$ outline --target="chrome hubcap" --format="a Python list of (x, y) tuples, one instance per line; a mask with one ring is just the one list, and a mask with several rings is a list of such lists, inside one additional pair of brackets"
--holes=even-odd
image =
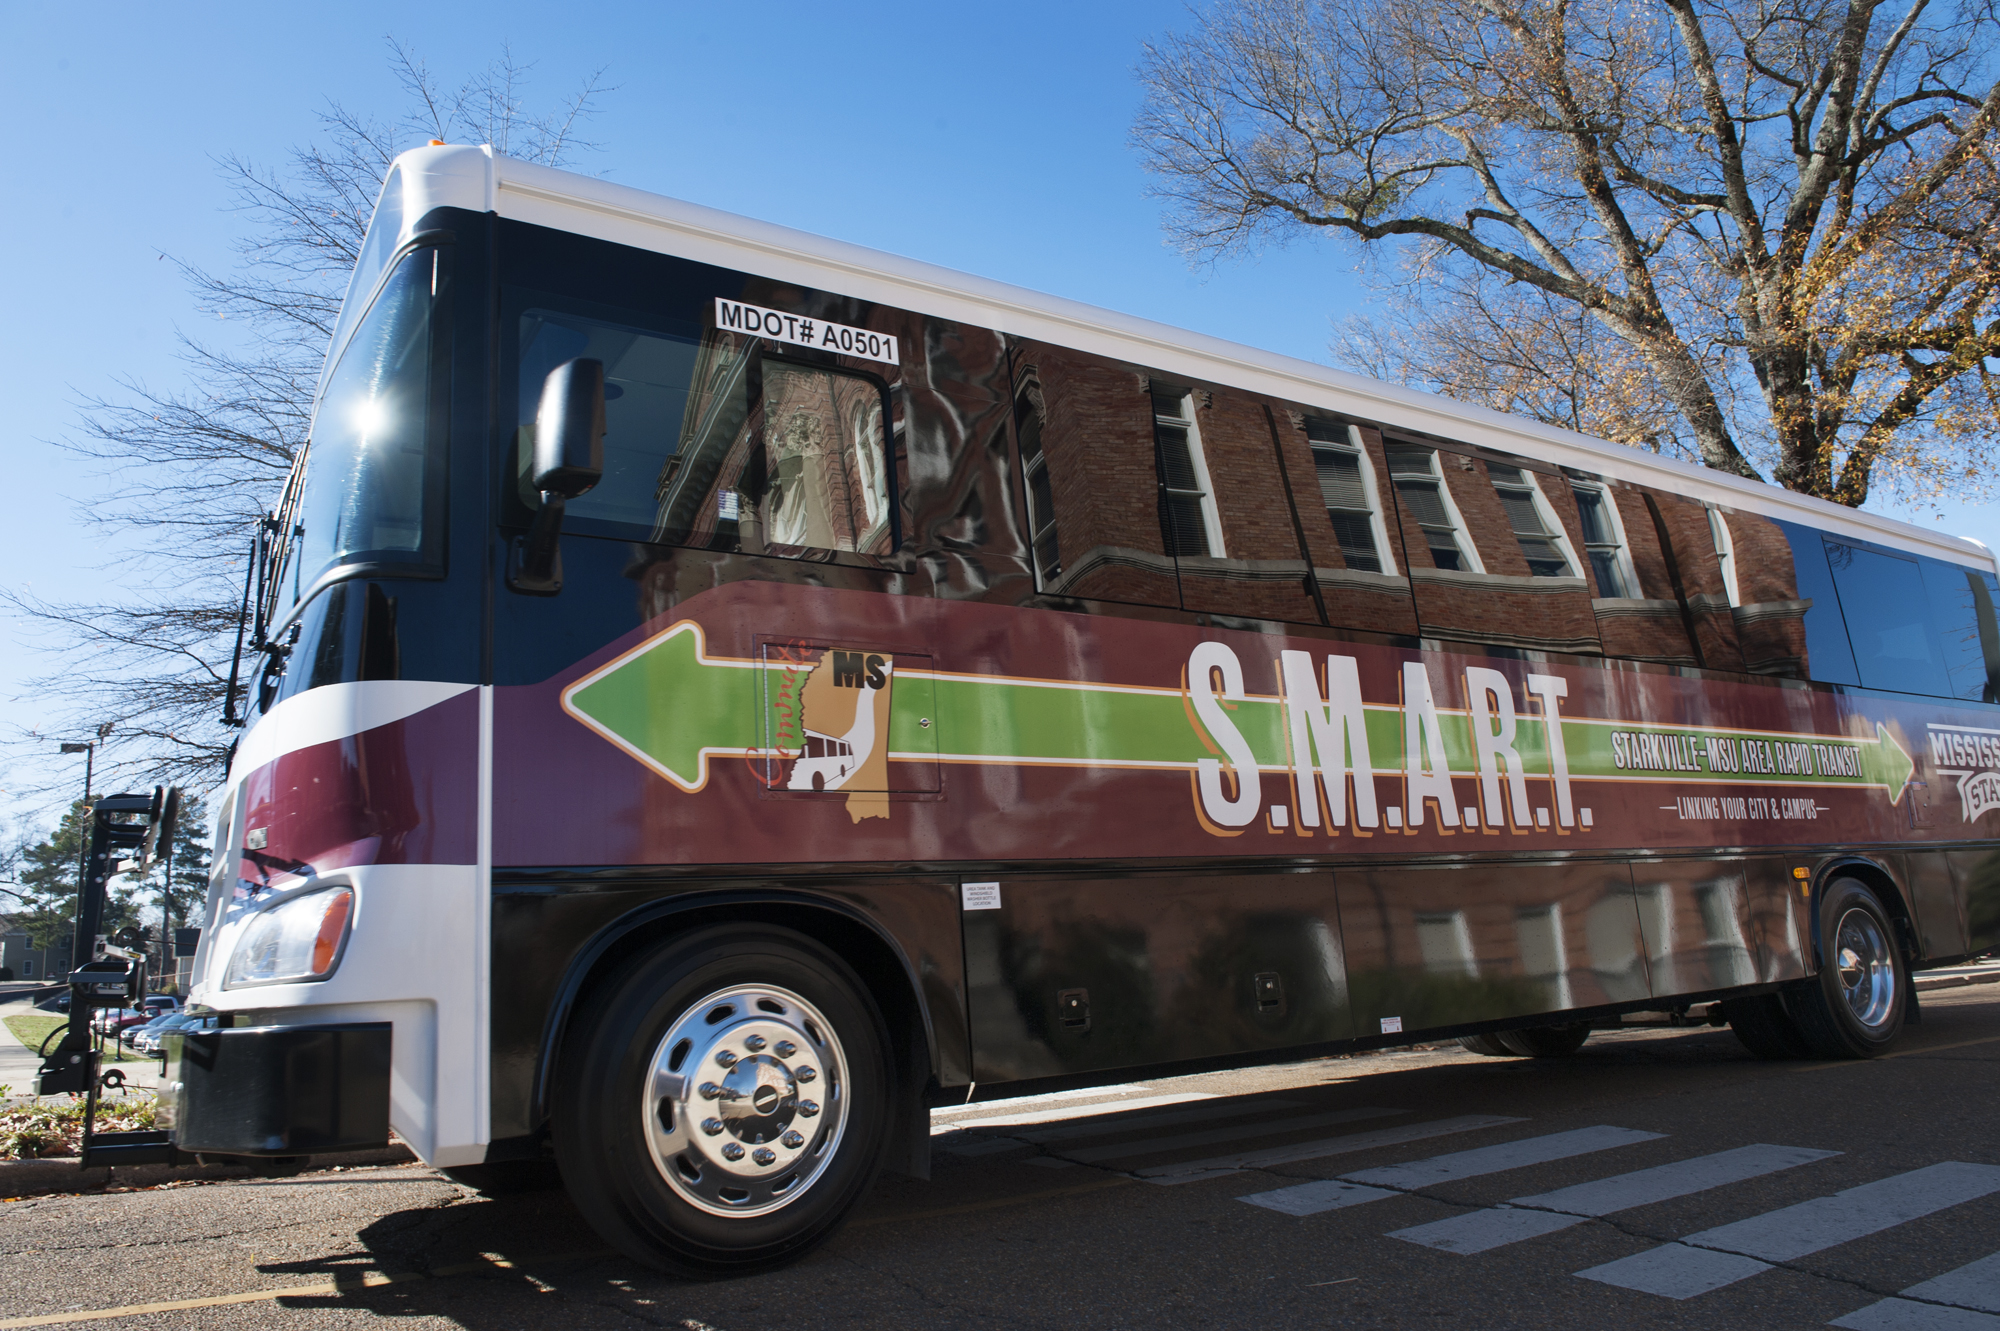
[(1878, 922), (1868, 911), (1856, 908), (1843, 913), (1835, 933), (1836, 963), (1845, 1001), (1854, 1017), (1867, 1029), (1878, 1029), (1887, 1022), (1894, 1007), (1896, 978), (1892, 953)]
[(798, 995), (773, 986), (737, 986), (708, 995), (676, 1018), (651, 1056), (641, 1108), (648, 1146), (656, 1167), (671, 1188), (692, 1205), (715, 1215), (753, 1216), (783, 1208), (809, 1189), (833, 1156), (845, 1126), (847, 1068), (836, 1035), (824, 1016)]

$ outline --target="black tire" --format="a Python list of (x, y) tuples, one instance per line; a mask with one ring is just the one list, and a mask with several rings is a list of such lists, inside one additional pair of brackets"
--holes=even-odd
[(1869, 1058), (1887, 1051), (1900, 1035), (1908, 1009), (1912, 983), (1891, 922), (1876, 895), (1857, 879), (1836, 879), (1824, 891), (1818, 907), (1819, 974), (1785, 991), (1782, 1004), (1795, 1023), (1809, 1053), (1820, 1058)]
[(459, 1184), (487, 1197), (495, 1198), (556, 1190), (564, 1186), (556, 1162), (544, 1160), (522, 1160), (493, 1162), (440, 1168), (439, 1172)]
[(1476, 1054), (1491, 1057), (1512, 1057), (1517, 1056), (1515, 1051), (1506, 1047), (1495, 1035), (1489, 1033), (1457, 1037), (1459, 1042), (1463, 1048)]
[(767, 1269), (797, 1258), (827, 1238), (872, 1185), (882, 1163), (894, 1096), (886, 1028), (864, 986), (842, 960), (799, 933), (775, 927), (730, 924), (683, 935), (623, 965), (587, 998), (566, 1042), (551, 1126), (562, 1176), (582, 1214), (604, 1238), (637, 1261), (678, 1274), (710, 1279)]
[(1572, 1025), (1535, 1027), (1498, 1033), (1495, 1037), (1503, 1046), (1518, 1055), (1539, 1058), (1567, 1057), (1575, 1053), (1588, 1039), (1590, 1032), (1589, 1024), (1580, 1023)]
[(1765, 994), (1752, 997), (1725, 1001), (1721, 1004), (1722, 1012), (1739, 1042), (1752, 1053), (1763, 1059), (1784, 1060), (1805, 1058), (1812, 1052), (1778, 994)]

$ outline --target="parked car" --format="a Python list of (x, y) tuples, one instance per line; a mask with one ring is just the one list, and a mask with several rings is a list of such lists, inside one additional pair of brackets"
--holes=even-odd
[(177, 1011), (181, 1008), (180, 999), (172, 995), (156, 995), (145, 996), (140, 1006), (156, 1014)]
[(165, 1037), (176, 1030), (187, 1031), (213, 1029), (219, 1025), (221, 1019), (215, 1014), (195, 1014), (181, 1013), (174, 1020), (147, 1031), (142, 1035), (138, 1048), (139, 1052), (154, 1055), (159, 1054)]
[(155, 1020), (127, 1032), (127, 1041), (135, 1051), (147, 1054), (157, 1053), (163, 1036), (171, 1030), (200, 1025), (205, 1020), (201, 1016), (182, 1011), (166, 1014)]
[(121, 1035), (124, 1030), (130, 1027), (141, 1025), (153, 1019), (156, 1014), (143, 1009), (118, 1009), (120, 1015), (106, 1022), (103, 1029), (107, 1035)]
[(35, 1005), (38, 1010), (60, 1013), (68, 1013), (70, 1006), (70, 994), (66, 992), (61, 992), (39, 1000)]
[(159, 1012), (146, 1022), (125, 1028), (121, 1033), (121, 1039), (129, 1046), (136, 1050), (142, 1049), (141, 1041), (158, 1031), (183, 1018), (185, 1014), (174, 1012)]

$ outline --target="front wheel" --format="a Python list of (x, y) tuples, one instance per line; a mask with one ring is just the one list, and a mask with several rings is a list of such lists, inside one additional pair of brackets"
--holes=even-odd
[(564, 1061), (552, 1132), (562, 1175), (585, 1218), (608, 1240), (641, 1262), (681, 1274), (710, 1277), (745, 1273), (791, 1261), (828, 1237), (873, 1181), (883, 1153), (893, 1091), (883, 1022), (858, 979), (840, 959), (792, 930), (726, 925), (688, 934), (623, 966), (586, 1002)]
[(1890, 920), (1874, 893), (1856, 879), (1837, 879), (1826, 889), (1819, 908), (1819, 949), (1821, 964), (1818, 974), (1784, 993), (1783, 1003), (1808, 1051), (1821, 1058), (1866, 1058), (1885, 1052), (1900, 1034), (1907, 1011), (1910, 989), (1909, 972), (1896, 945)]

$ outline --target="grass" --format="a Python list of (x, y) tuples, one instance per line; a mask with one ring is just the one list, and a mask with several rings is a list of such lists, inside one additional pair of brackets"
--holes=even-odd
[[(32, 1052), (39, 1050), (52, 1031), (68, 1023), (67, 1015), (22, 1014), (5, 1017), (5, 1023), (12, 1034)], [(155, 1061), (133, 1053), (107, 1039), (105, 1046), (105, 1063), (141, 1063)]]

